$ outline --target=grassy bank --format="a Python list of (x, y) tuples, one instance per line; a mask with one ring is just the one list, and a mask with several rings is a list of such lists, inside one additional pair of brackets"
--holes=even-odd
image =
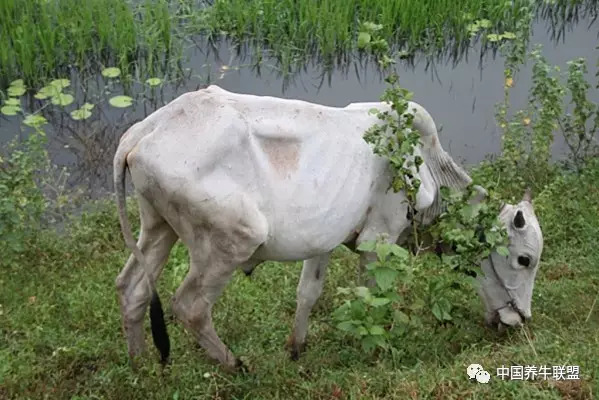
[[(545, 248), (533, 300), (533, 321), (528, 331), (531, 342), (518, 329), (502, 337), (482, 326), (482, 306), (473, 292), (455, 291), (454, 325), (440, 326), (428, 309), (423, 311), (423, 329), (407, 339), (395, 357), (388, 354), (368, 355), (334, 328), (331, 313), (338, 304), (335, 287), (351, 285), (356, 257), (341, 247), (335, 252), (324, 291), (311, 320), (308, 352), (297, 362), (291, 362), (283, 346), (292, 324), (300, 263), (270, 263), (259, 268), (250, 280), (238, 272), (215, 308), (215, 325), (226, 343), (250, 366), (250, 374), (231, 376), (207, 361), (192, 339), (178, 324), (169, 324), (173, 347), (173, 364), (162, 374), (153, 349), (137, 373), (128, 367), (125, 342), (121, 334), (114, 279), (129, 254), (124, 249), (113, 204), (99, 205), (99, 210), (74, 221), (64, 236), (47, 230), (39, 234), (18, 260), (2, 267), (0, 299), (0, 399), (66, 399), (71, 398), (140, 399), (327, 398), (462, 399), (467, 398), (588, 399), (599, 392), (599, 361), (596, 356), (599, 345), (599, 307), (595, 302), (599, 291), (597, 238), (599, 234), (599, 164), (595, 160), (581, 176), (562, 172), (534, 201), (545, 236)], [(467, 381), (465, 367), (475, 361), (490, 371), (504, 365), (580, 365), (582, 381), (502, 381), (495, 379), (487, 386)], [(164, 299), (168, 299), (188, 269), (186, 250), (177, 244), (162, 275), (159, 289)], [(410, 290), (426, 291), (428, 277), (441, 270), (436, 258), (426, 256), (418, 262), (427, 270)], [(136, 221), (136, 210), (131, 207), (131, 217)]]

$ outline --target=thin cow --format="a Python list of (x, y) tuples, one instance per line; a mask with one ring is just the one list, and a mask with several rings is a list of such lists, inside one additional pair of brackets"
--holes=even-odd
[[(263, 261), (304, 261), (297, 293), (297, 306), (293, 331), (290, 337), (291, 352), (295, 359), (304, 348), (310, 311), (321, 294), (330, 253), (340, 244), (351, 243), (354, 248), (383, 234), (394, 243), (410, 225), (405, 193), (389, 190), (391, 173), (386, 160), (375, 155), (363, 138), (364, 132), (379, 120), (367, 111), (373, 107), (389, 111), (389, 106), (383, 103), (355, 103), (343, 108), (329, 107), (303, 101), (232, 93), (213, 85), (204, 89), (184, 94), (131, 127), (121, 138), (114, 160), (114, 177), (119, 217), (125, 241), (132, 253), (116, 281), (129, 355), (133, 359), (144, 350), (143, 318), (149, 303), (153, 338), (164, 363), (168, 360), (170, 348), (161, 304), (154, 286), (174, 244), (179, 239), (189, 248), (190, 270), (172, 298), (172, 312), (196, 338), (209, 356), (228, 367), (238, 367), (240, 363), (218, 336), (212, 322), (212, 308), (236, 268), (249, 272)], [(510, 255), (505, 257), (495, 254), (483, 263), (480, 294), (485, 304), (487, 322), (517, 325), (529, 318), (532, 290), (542, 248), (542, 236), (529, 197), (516, 205), (505, 206), (500, 215), (510, 234)], [(414, 114), (413, 126), (420, 132), (421, 144), (415, 151), (424, 161), (417, 175), (421, 181), (415, 207), (422, 219), (429, 222), (442, 211), (439, 192), (441, 185), (461, 189), (470, 184), (471, 179), (440, 146), (434, 121), (426, 110), (416, 103), (410, 102), (408, 111)], [(125, 178), (128, 167), (140, 208), (141, 232), (136, 244), (126, 213)], [(359, 263), (363, 266), (373, 255), (363, 252)]]

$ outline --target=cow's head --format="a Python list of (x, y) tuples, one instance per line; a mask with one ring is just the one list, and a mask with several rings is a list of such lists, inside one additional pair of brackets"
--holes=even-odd
[(506, 204), (501, 208), (499, 217), (507, 229), (509, 240), (509, 256), (503, 256), (495, 252), (489, 257), (483, 261), (481, 266), (484, 276), (478, 278), (480, 283), (479, 294), (483, 299), (486, 309), (486, 323), (501, 329), (507, 326), (517, 326), (531, 319), (531, 303), (535, 277), (538, 269), (543, 246), (543, 236), (531, 202), (530, 192), (528, 190), (521, 201), (515, 205)]

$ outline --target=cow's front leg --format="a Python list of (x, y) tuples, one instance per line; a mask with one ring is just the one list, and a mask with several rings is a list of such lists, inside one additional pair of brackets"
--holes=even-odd
[(322, 293), (326, 271), (331, 253), (327, 253), (304, 261), (300, 280), (297, 289), (297, 303), (294, 326), (291, 336), (289, 337), (288, 344), (292, 359), (297, 360), (300, 354), (305, 348), (309, 316), (312, 308)]

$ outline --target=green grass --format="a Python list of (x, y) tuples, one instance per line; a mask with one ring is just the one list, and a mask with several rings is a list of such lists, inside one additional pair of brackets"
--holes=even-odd
[(492, 28), (500, 32), (511, 30), (526, 11), (523, 7), (528, 0), (516, 0), (513, 8), (503, 0), (455, 0), (342, 0), (303, 1), (285, 0), (278, 1), (256, 0), (217, 0), (207, 11), (206, 21), (212, 32), (224, 32), (229, 36), (242, 39), (251, 39), (260, 44), (265, 44), (283, 63), (303, 54), (315, 54), (325, 61), (330, 61), (340, 54), (353, 51), (360, 28), (359, 22), (371, 21), (383, 25), (382, 35), (389, 43), (402, 47), (409, 52), (418, 50), (428, 52), (439, 50), (449, 45), (453, 52), (459, 52), (470, 39), (469, 24), (481, 19), (488, 19)]
[(0, 5), (0, 81), (5, 83), (13, 79), (22, 78), (30, 85), (46, 84), (45, 80), (69, 72), (73, 66), (81, 73), (97, 73), (102, 66), (119, 66), (124, 73), (138, 73), (141, 69), (155, 75), (164, 65), (180, 57), (180, 44), (174, 36), (172, 23), (176, 16), (171, 14), (168, 0), (131, 2), (126, 0), (91, 0), (82, 2), (75, 0), (3, 0)]
[[(149, 355), (136, 372), (130, 369), (120, 323), (114, 280), (128, 255), (123, 244), (113, 204), (100, 203), (99, 210), (75, 220), (64, 236), (45, 230), (18, 261), (2, 268), (0, 279), (0, 399), (60, 399), (79, 398), (130, 399), (235, 399), (239, 398), (322, 399), (341, 398), (508, 399), (591, 399), (599, 390), (599, 304), (592, 305), (599, 292), (597, 237), (599, 233), (599, 162), (594, 162), (581, 177), (564, 173), (536, 197), (535, 204), (545, 237), (545, 249), (533, 299), (533, 321), (527, 330), (531, 343), (519, 329), (502, 336), (486, 329), (482, 323), (482, 304), (473, 292), (455, 291), (453, 297), (455, 325), (440, 326), (426, 307), (422, 312), (424, 329), (404, 339), (395, 355), (384, 353), (370, 355), (362, 352), (359, 344), (347, 339), (334, 326), (331, 313), (338, 304), (335, 287), (352, 285), (357, 257), (342, 247), (335, 252), (323, 295), (311, 316), (308, 350), (297, 363), (290, 360), (283, 344), (290, 331), (295, 307), (295, 290), (300, 270), (300, 263), (266, 263), (249, 279), (237, 272), (214, 310), (216, 328), (223, 339), (251, 370), (246, 374), (229, 374), (207, 360), (190, 335), (178, 324), (169, 324), (172, 346), (172, 365), (164, 372), (160, 369), (156, 352), (147, 336)], [(491, 371), (502, 365), (580, 365), (582, 380), (575, 382), (503, 382), (496, 379), (486, 386), (467, 381), (465, 367), (475, 361)], [(177, 244), (159, 282), (163, 303), (167, 302), (189, 267), (185, 248)], [(441, 272), (434, 256), (424, 256), (420, 262), (432, 274)], [(425, 290), (427, 279), (425, 274), (410, 290)], [(131, 207), (130, 216), (137, 221), (135, 207)]]
[[(429, 54), (450, 54), (457, 58), (467, 50), (474, 36), (515, 31), (518, 22), (526, 21), (527, 13), (535, 13), (551, 21), (559, 31), (564, 31), (566, 24), (588, 13), (596, 16), (597, 6), (593, 0), (534, 1), (532, 7), (526, 7), (530, 0), (457, 0), (326, 0), (312, 1), (280, 0), (218, 0), (212, 1), (169, 0), (2, 0), (0, 7), (0, 88), (15, 79), (24, 79), (29, 86), (43, 86), (51, 79), (77, 71), (83, 78), (96, 73), (104, 66), (118, 66), (126, 77), (175, 75), (191, 35), (206, 35), (216, 40), (226, 38), (254, 44), (255, 63), (261, 61), (263, 45), (269, 54), (277, 60), (283, 73), (311, 59), (317, 59), (329, 69), (336, 61), (343, 61), (355, 50), (361, 22), (369, 21), (383, 25), (382, 35), (390, 44), (411, 54), (422, 52)], [(485, 28), (472, 37), (472, 24), (486, 19)]]

